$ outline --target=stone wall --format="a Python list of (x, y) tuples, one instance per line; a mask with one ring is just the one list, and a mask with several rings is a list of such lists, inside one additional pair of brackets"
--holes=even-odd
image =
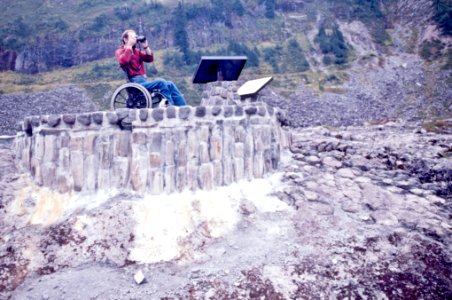
[(187, 189), (202, 189), (209, 190), (216, 186), (226, 185), (242, 179), (260, 178), (278, 167), (281, 148), (287, 146), (287, 139), (278, 121), (278, 113), (271, 107), (261, 103), (238, 105), (183, 107), (131, 110), (125, 109), (114, 112), (98, 112), (78, 114), (51, 115), (28, 117), (19, 126), (19, 131), (14, 144), (18, 165), (30, 172), (37, 185), (48, 187), (63, 193), (71, 191), (82, 192), (92, 192), (98, 190), (132, 190), (137, 192), (158, 194), (163, 192), (170, 193)]

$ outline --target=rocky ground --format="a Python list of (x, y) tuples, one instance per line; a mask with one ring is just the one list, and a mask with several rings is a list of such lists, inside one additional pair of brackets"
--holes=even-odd
[[(214, 191), (206, 194), (211, 202), (203, 202), (200, 195), (182, 214), (163, 215), (170, 220), (162, 229), (163, 234), (146, 235), (139, 230), (152, 231), (152, 220), (167, 209), (132, 195), (122, 194), (96, 205), (89, 203), (83, 208), (70, 209), (58, 219), (49, 221), (40, 204), (29, 190), (27, 196), (21, 195), (30, 185), (25, 176), (17, 173), (6, 140), (1, 145), (0, 191), (0, 298), (15, 299), (425, 299), (450, 299), (452, 295), (451, 263), (452, 138), (450, 134), (430, 133), (415, 124), (387, 123), (383, 125), (341, 128), (318, 127), (292, 131), (292, 147), (284, 155), (279, 173), (257, 182), (257, 186), (246, 182), (218, 191), (232, 196), (222, 198)], [(140, 227), (140, 212), (146, 211), (147, 204), (151, 209), (144, 227)], [(140, 270), (146, 278), (139, 286), (133, 277)], [(182, 194), (165, 200), (169, 203), (180, 197), (193, 197)], [(136, 253), (137, 249), (154, 254), (141, 256)], [(183, 220), (186, 214), (190, 214), (190, 226)]]
[(43, 92), (27, 94), (23, 93), (17, 94), (8, 94), (0, 95), (0, 124), (0, 135), (12, 135), (16, 133), (16, 127), (17, 123), (22, 121), (26, 117), (33, 115), (72, 113), (76, 113), (94, 111), (95, 107), (94, 103), (89, 98), (84, 90), (73, 86), (67, 86), (54, 89), (47, 92)]
[(363, 57), (354, 62), (352, 67), (343, 71), (348, 79), (344, 82), (335, 75), (330, 75), (329, 80), (324, 82), (323, 91), (319, 92), (308, 84), (300, 85), (292, 97), (286, 98), (279, 95), (276, 88), (272, 92), (272, 84), (261, 92), (261, 99), (273, 106), (287, 110), (287, 124), (294, 127), (318, 126), (322, 125), (341, 126), (361, 125), (370, 122), (394, 120), (399, 118), (411, 121), (448, 117), (452, 116), (452, 90), (451, 85), (452, 71), (440, 70), (439, 66), (428, 65), (418, 55), (405, 53), (380, 57), (373, 55), (366, 57), (362, 52)]

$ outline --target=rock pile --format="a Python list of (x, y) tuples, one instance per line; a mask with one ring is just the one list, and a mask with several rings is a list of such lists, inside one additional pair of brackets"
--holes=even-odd
[(360, 125), (398, 119), (413, 121), (423, 120), (435, 117), (450, 117), (452, 113), (452, 90), (448, 84), (441, 84), (448, 81), (452, 71), (423, 69), (424, 60), (413, 54), (401, 54), (397, 56), (386, 56), (382, 66), (378, 66), (378, 60), (375, 56), (375, 62), (353, 62), (353, 69), (347, 72), (348, 80), (342, 84), (323, 87), (324, 91), (316, 91), (317, 87), (300, 85), (294, 95), (287, 98), (277, 94), (277, 88), (265, 88), (261, 93), (261, 99), (269, 104), (287, 111), (287, 124), (293, 127), (302, 127), (326, 125), (335, 126), (343, 126)]
[(26, 117), (34, 115), (71, 113), (81, 113), (95, 110), (95, 105), (87, 95), (85, 91), (79, 88), (69, 86), (55, 89), (47, 92), (43, 92), (28, 94), (14, 94), (0, 95), (0, 135), (13, 135), (16, 133), (17, 123), (21, 122)]

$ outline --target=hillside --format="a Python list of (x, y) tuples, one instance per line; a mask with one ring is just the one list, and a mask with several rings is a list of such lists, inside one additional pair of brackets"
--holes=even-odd
[[(191, 84), (191, 78), (201, 55), (215, 54), (228, 55), (247, 55), (249, 59), (242, 76), (242, 80), (274, 75), (274, 80), (266, 96), (267, 101), (285, 107), (296, 104), (291, 116), (290, 125), (307, 126), (314, 120), (323, 124), (357, 124), (367, 121), (396, 118), (415, 119), (442, 117), (451, 114), (452, 56), (450, 30), (447, 26), (451, 12), (448, 0), (398, 1), (377, 0), (367, 1), (347, 0), (337, 1), (279, 0), (197, 1), (184, 1), (180, 7), (173, 1), (22, 1), (6, 6), (0, 14), (0, 69), (9, 71), (1, 73), (0, 89), (3, 101), (15, 101), (11, 93), (25, 93), (32, 98), (34, 92), (45, 92), (62, 86), (73, 85), (82, 88), (99, 109), (107, 109), (110, 95), (125, 80), (112, 55), (119, 43), (118, 37), (125, 28), (135, 28), (148, 37), (156, 54), (155, 65), (148, 67), (150, 76), (169, 78), (179, 86), (191, 105), (196, 105), (200, 102), (203, 86)], [(370, 106), (363, 115), (361, 106)], [(332, 104), (335, 109), (325, 116)]]

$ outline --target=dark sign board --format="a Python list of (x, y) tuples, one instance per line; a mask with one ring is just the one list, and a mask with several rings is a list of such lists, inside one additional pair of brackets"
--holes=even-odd
[(242, 70), (246, 62), (247, 58), (246, 56), (202, 56), (199, 64), (195, 74), (193, 78), (193, 83), (205, 83), (219, 81), (236, 81), (239, 77)]

